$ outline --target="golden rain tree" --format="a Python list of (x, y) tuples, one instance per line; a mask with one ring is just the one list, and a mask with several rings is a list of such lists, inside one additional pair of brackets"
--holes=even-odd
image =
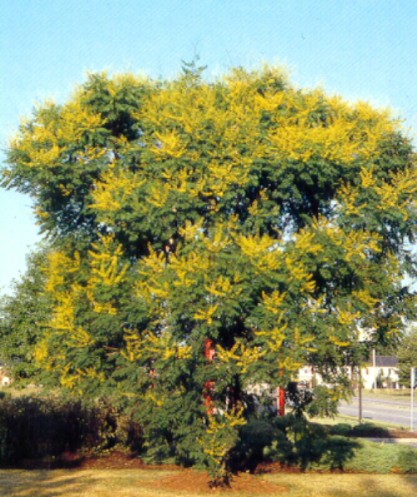
[[(351, 363), (360, 329), (373, 330), (374, 341), (400, 332), (410, 296), (402, 281), (414, 268), (406, 245), (414, 240), (416, 224), (417, 174), (411, 145), (395, 118), (364, 103), (353, 104), (319, 90), (294, 89), (280, 70), (271, 68), (250, 72), (237, 68), (215, 82), (205, 82), (200, 69), (190, 64), (175, 80), (155, 80), (129, 75), (92, 74), (65, 105), (47, 103), (35, 109), (32, 118), (23, 122), (10, 147), (2, 184), (33, 196), (39, 224), (54, 246), (45, 265), (45, 291), (53, 303), (51, 317), (35, 346), (36, 364), (48, 371), (64, 388), (90, 395), (111, 395), (126, 400), (144, 427), (147, 452), (156, 459), (171, 456), (186, 464), (204, 461), (218, 476), (227, 473), (228, 458), (251, 411), (245, 397), (253, 384), (286, 385), (305, 363), (313, 364), (333, 384), (333, 400), (342, 394), (345, 379), (337, 367)], [(214, 346), (210, 358), (204, 352), (208, 339)]]

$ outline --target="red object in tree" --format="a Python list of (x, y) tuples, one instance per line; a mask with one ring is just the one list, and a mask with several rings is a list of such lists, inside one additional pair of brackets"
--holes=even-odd
[(214, 341), (210, 338), (206, 338), (205, 340), (205, 344), (204, 353), (206, 358), (209, 362), (213, 361), (214, 358), (216, 354), (215, 345)]
[[(285, 416), (286, 391), (284, 387), (279, 387), (277, 392), (278, 396), (277, 403), (278, 411), (278, 415), (281, 416)], [(281, 368), (279, 372), (279, 376), (282, 378), (284, 375), (284, 370)]]
[(278, 412), (279, 416), (285, 416), (285, 411), (286, 395), (286, 391), (284, 388), (280, 387), (279, 386), (278, 401)]
[(207, 381), (206, 380), (204, 387), (205, 387), (204, 396), (204, 402), (208, 415), (212, 415), (216, 413), (216, 409), (214, 405), (213, 397), (215, 386), (215, 382), (211, 380)]
[[(215, 381), (211, 380), (205, 381), (204, 390), (204, 403), (206, 407), (208, 415), (212, 415), (216, 413), (216, 409), (214, 405), (213, 396), (215, 388)], [(204, 346), (204, 355), (208, 362), (212, 362), (214, 360), (216, 353), (215, 347), (215, 343), (211, 338), (206, 338)]]

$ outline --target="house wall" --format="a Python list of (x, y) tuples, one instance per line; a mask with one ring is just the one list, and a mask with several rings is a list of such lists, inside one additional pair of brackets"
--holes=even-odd
[(376, 366), (375, 368), (372, 366), (369, 366), (362, 368), (362, 378), (363, 384), (365, 389), (379, 388), (399, 388), (399, 373), (398, 368), (394, 367), (388, 367)]
[[(375, 368), (372, 366), (366, 366), (361, 368), (362, 381), (364, 389), (373, 389), (376, 381), (378, 388), (399, 388), (399, 372), (397, 367), (386, 367), (376, 366)], [(310, 388), (324, 383), (321, 375), (311, 366), (304, 366), (299, 371), (297, 377), (297, 381), (306, 383)], [(354, 378), (352, 378), (352, 370), (349, 366), (345, 368), (345, 373), (349, 379), (357, 380), (357, 374), (354, 374)]]
[(0, 386), (9, 386), (11, 383), (11, 379), (10, 377), (3, 367), (4, 366), (0, 366)]

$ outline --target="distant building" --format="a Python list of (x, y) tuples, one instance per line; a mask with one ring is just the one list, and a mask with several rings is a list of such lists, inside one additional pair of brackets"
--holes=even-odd
[(9, 386), (11, 383), (11, 378), (9, 375), (9, 374), (4, 367), (3, 364), (0, 363), (0, 386), (4, 387), (5, 386)]
[[(365, 389), (380, 388), (399, 388), (399, 366), (398, 359), (393, 356), (375, 356), (375, 366), (372, 360), (368, 361), (361, 369), (362, 384)], [(297, 381), (306, 383), (310, 388), (323, 383), (323, 379), (314, 366), (306, 365), (299, 370), (297, 377)], [(356, 368), (349, 367), (345, 367), (344, 372), (348, 378), (354, 381), (358, 381), (358, 372)]]
[(371, 360), (362, 368), (362, 381), (365, 389), (380, 388), (399, 388), (399, 363), (397, 358), (393, 356), (375, 356), (375, 366)]

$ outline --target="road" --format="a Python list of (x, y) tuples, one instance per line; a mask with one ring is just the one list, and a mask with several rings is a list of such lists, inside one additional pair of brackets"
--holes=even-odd
[[(372, 395), (363, 394), (362, 407), (362, 413), (363, 421), (376, 421), (392, 423), (408, 427), (410, 424), (410, 401), (406, 399), (373, 397)], [(339, 409), (340, 414), (358, 417), (358, 398), (354, 397), (350, 403), (343, 402)], [(417, 430), (417, 400), (414, 407), (414, 430)]]

